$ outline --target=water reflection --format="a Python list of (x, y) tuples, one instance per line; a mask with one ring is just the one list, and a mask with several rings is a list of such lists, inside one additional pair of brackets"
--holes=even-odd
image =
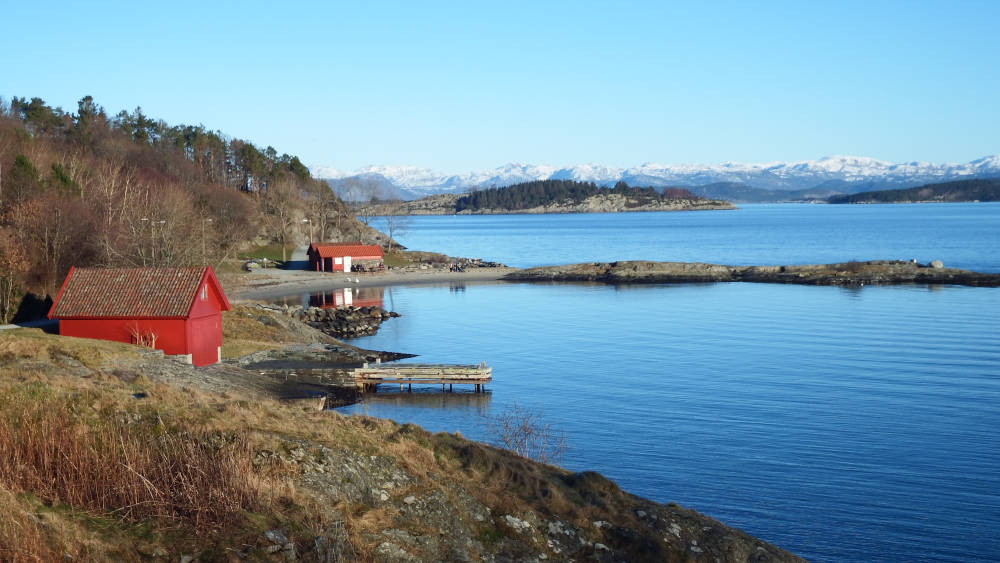
[(436, 385), (415, 387), (412, 392), (398, 390), (395, 385), (382, 384), (377, 393), (364, 393), (359, 403), (336, 409), (346, 414), (351, 413), (371, 414), (377, 416), (386, 416), (390, 413), (398, 414), (400, 409), (428, 409), (441, 411), (443, 416), (449, 417), (464, 412), (460, 416), (489, 417), (492, 400), (492, 393), (488, 391), (478, 393), (456, 389), (452, 392), (443, 392)]
[(308, 295), (308, 306), (323, 308), (334, 308), (346, 306), (365, 307), (383, 307), (384, 287), (370, 287), (354, 288), (346, 287)]

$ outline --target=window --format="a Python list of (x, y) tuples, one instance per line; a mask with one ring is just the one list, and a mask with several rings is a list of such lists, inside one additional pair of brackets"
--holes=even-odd
[(200, 297), (202, 301), (207, 299), (207, 284), (203, 286), (202, 285)]

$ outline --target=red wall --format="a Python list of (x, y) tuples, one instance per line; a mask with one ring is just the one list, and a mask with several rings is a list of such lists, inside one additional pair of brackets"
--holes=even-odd
[(187, 335), (186, 344), (188, 353), (192, 354), (192, 363), (197, 366), (212, 364), (219, 360), (219, 348), (222, 344), (221, 318), (222, 298), (214, 286), (206, 281), (200, 287), (207, 288), (204, 299), (201, 288), (196, 296), (188, 318), (186, 322), (186, 331)]
[(218, 362), (222, 343), (221, 310), (229, 308), (221, 289), (209, 281), (213, 277), (209, 268), (193, 300), (187, 318), (82, 319), (64, 318), (59, 320), (60, 335), (115, 341), (136, 344), (135, 334), (139, 334), (148, 342), (150, 335), (155, 334), (155, 348), (169, 355), (191, 355), (192, 363), (197, 366), (212, 364)]
[(134, 343), (130, 333), (135, 329), (144, 334), (155, 333), (157, 338), (155, 348), (163, 350), (165, 354), (189, 354), (184, 319), (60, 319), (59, 330), (61, 335)]

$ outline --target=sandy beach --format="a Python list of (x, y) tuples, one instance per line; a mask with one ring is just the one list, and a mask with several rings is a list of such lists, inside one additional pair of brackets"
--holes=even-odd
[(443, 283), (496, 281), (506, 274), (517, 270), (517, 268), (476, 268), (461, 272), (452, 272), (438, 269), (416, 270), (390, 270), (378, 273), (325, 273), (300, 270), (262, 270), (230, 277), (224, 281), (230, 300), (234, 302), (269, 299), (296, 293), (318, 291), (347, 287), (375, 287), (380, 286)]

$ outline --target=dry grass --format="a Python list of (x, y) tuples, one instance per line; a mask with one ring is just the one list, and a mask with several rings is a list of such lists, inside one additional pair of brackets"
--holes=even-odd
[(431, 252), (419, 251), (394, 251), (386, 253), (383, 260), (387, 267), (402, 267), (414, 265), (418, 265), (422, 263), (433, 263), (442, 264), (450, 261), (449, 257), (443, 254)]
[(26, 328), (0, 332), (0, 362), (22, 359), (30, 359), (46, 362), (63, 362), (68, 358), (76, 361), (91, 369), (98, 369), (116, 359), (138, 357), (139, 353), (135, 346), (123, 343), (89, 339), (49, 335), (38, 329)]
[(261, 350), (278, 349), (285, 340), (286, 334), (280, 327), (262, 323), (258, 315), (251, 314), (245, 307), (235, 307), (232, 311), (224, 312), (222, 320), (223, 336), (222, 354), (223, 358), (237, 358)]
[(250, 449), (244, 437), (167, 432), (156, 421), (130, 420), (128, 416), (108, 419), (81, 415), (79, 403), (52, 395), (44, 386), (31, 386), (21, 393), (5, 393), (0, 429), (0, 483), (12, 491), (30, 491), (45, 501), (66, 503), (76, 508), (133, 522), (152, 519), (171, 526), (182, 526), (209, 536), (232, 526), (244, 511), (259, 509), (263, 503), (253, 475)]
[[(294, 463), (277, 461), (265, 467), (253, 466), (255, 452), (286, 452), (289, 443), (307, 443), (389, 458), (414, 479), (408, 490), (395, 493), (420, 495), (436, 490), (453, 499), (469, 493), (498, 514), (548, 513), (587, 526), (595, 520), (628, 521), (634, 501), (604, 477), (588, 474), (577, 475), (450, 434), (431, 434), (421, 428), (363, 416), (344, 417), (333, 412), (309, 412), (268, 399), (226, 396), (151, 382), (140, 375), (127, 379), (107, 368), (77, 378), (55, 364), (38, 372), (32, 349), (52, 358), (75, 352), (103, 364), (130, 346), (33, 334), (0, 335), (0, 353), (28, 361), (0, 361), (0, 486), (0, 547), (17, 537), (21, 553), (0, 551), (0, 561), (48, 560), (67, 552), (78, 559), (137, 559), (136, 544), (171, 545), (194, 542), (192, 552), (255, 541), (263, 529), (278, 527), (289, 530), (303, 546), (330, 523), (325, 518), (342, 519), (360, 558), (372, 558), (382, 530), (400, 526), (395, 508), (338, 504), (339, 516), (318, 503), (326, 497), (295, 487), (298, 469)], [(36, 522), (37, 513), (55, 509), (70, 511), (50, 516), (60, 527)], [(259, 336), (274, 328), (254, 321), (244, 328)], [(148, 394), (142, 400), (131, 398), (136, 390)], [(404, 526), (421, 533), (419, 521)], [(31, 492), (37, 500), (25, 500), (22, 492)], [(76, 346), (93, 346), (91, 353)]]
[(3, 515), (0, 519), (0, 561), (21, 562), (40, 562), (58, 559), (58, 554), (51, 549), (43, 536), (37, 517), (29, 514), (27, 503), (20, 500), (10, 491), (0, 486), (0, 511)]

